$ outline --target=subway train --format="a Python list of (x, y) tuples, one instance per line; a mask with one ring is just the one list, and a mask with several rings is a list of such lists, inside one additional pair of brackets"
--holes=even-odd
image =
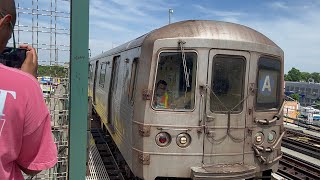
[(113, 140), (134, 176), (141, 179), (150, 180), (165, 178), (183, 178), (199, 180), (216, 179), (255, 179), (269, 176), (278, 169), (279, 160), (282, 156), (281, 149), (281, 141), (285, 132), (283, 126), (284, 86), (284, 53), (282, 49), (266, 36), (249, 27), (233, 23), (207, 20), (189, 20), (170, 24), (150, 32), (124, 44), (100, 54), (89, 61), (89, 88), (88, 93), (91, 98), (94, 110), (101, 119), (102, 125), (111, 135)]

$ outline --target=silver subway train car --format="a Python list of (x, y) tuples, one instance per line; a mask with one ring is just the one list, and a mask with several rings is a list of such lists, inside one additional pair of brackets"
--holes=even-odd
[(187, 178), (199, 180), (214, 179), (248, 179), (270, 174), (278, 169), (279, 160), (282, 156), (281, 149), (281, 141), (284, 134), (282, 113), (283, 105), (283, 80), (284, 51), (264, 35), (248, 27), (238, 24), (216, 21), (190, 20), (171, 24), (152, 31), (140, 37), (95, 57), (90, 60), (89, 75), (89, 94), (92, 98), (94, 108), (106, 128), (109, 132), (130, 169), (135, 176), (147, 180), (152, 180), (165, 177)]

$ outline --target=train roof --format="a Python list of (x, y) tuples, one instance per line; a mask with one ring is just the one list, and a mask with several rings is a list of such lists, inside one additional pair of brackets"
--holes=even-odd
[(251, 28), (238, 24), (226, 22), (209, 20), (188, 20), (170, 24), (154, 30), (133, 40), (121, 45), (93, 58), (94, 59), (108, 55), (115, 54), (125, 50), (130, 49), (141, 46), (144, 42), (153, 42), (158, 39), (171, 38), (181, 37), (190, 38), (190, 37), (211, 39), (224, 40), (236, 41), (247, 42), (266, 45), (275, 47), (281, 49), (274, 42), (261, 33)]

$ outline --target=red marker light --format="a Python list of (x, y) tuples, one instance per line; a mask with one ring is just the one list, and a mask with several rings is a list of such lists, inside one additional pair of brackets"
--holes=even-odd
[(155, 138), (156, 144), (161, 147), (164, 147), (169, 145), (171, 141), (171, 136), (166, 132), (161, 132), (157, 134)]
[(159, 138), (159, 142), (161, 143), (165, 143), (167, 141), (166, 137), (163, 136)]

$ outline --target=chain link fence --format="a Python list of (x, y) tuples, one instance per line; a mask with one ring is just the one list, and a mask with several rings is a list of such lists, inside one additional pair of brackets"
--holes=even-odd
[[(70, 45), (70, 1), (64, 0), (16, 0), (17, 16), (17, 20), (14, 30), (17, 45), (20, 44), (30, 44), (37, 50), (39, 66), (38, 73), (38, 80), (42, 89), (45, 100), (50, 112), (51, 118), (51, 124), (53, 136), (58, 150), (58, 162), (54, 168), (42, 172), (34, 177), (25, 177), (28, 179), (67, 179), (68, 155), (68, 121), (69, 79)], [(8, 45), (13, 47), (13, 41), (11, 40)]]

